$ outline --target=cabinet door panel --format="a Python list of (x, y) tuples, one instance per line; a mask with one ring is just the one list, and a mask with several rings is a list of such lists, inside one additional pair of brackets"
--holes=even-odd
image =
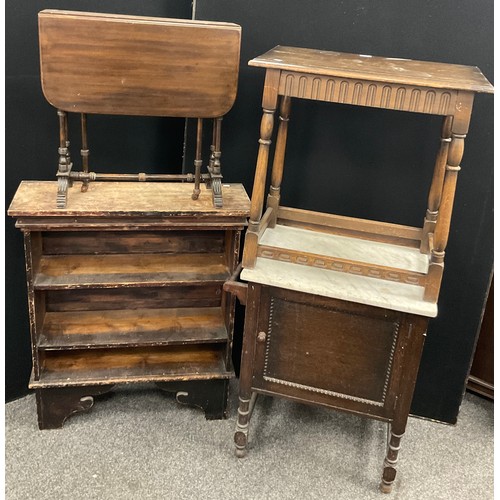
[(354, 410), (365, 411), (363, 407), (385, 407), (390, 405), (390, 388), (393, 380), (394, 356), (402, 340), (401, 331), (402, 315), (391, 311), (263, 286), (256, 342), (256, 353), (253, 385), (257, 388), (272, 392), (278, 390), (298, 399), (310, 399), (314, 393), (320, 402), (327, 401), (335, 407), (335, 399), (352, 401)]

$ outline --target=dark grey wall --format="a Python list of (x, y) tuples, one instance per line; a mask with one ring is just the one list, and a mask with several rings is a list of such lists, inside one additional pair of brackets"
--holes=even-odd
[[(448, 0), (436, 1), (365, 0), (339, 1), (318, 0), (311, 2), (289, 1), (197, 0), (196, 18), (236, 22), (243, 30), (239, 92), (235, 107), (223, 122), (223, 165), (226, 180), (243, 182), (250, 194), (256, 160), (264, 70), (247, 67), (247, 61), (279, 44), (384, 56), (426, 60), (478, 66), (492, 82), (493, 76), (493, 0)], [(282, 199), (284, 205), (417, 226), (422, 226), (435, 155), (439, 142), (441, 121), (438, 117), (293, 100)], [(476, 99), (469, 136), (466, 142), (447, 254), (438, 318), (431, 321), (412, 409), (414, 414), (455, 423), (463, 393), (493, 263), (493, 96), (479, 95)]]
[[(187, 0), (152, 0), (145, 2), (139, 0), (85, 1), (81, 0), (49, 1), (33, 0), (26, 2), (6, 0), (6, 126), (6, 175), (5, 192), (7, 208), (21, 179), (54, 180), (57, 167), (58, 122), (56, 112), (45, 100), (41, 90), (39, 73), (37, 12), (49, 8), (166, 17), (191, 18), (191, 2)], [(181, 172), (184, 120), (90, 116), (88, 120), (90, 153), (90, 161), (93, 169), (102, 172)], [(14, 221), (6, 216), (6, 298), (5, 302), (6, 314), (5, 334), (6, 350), (6, 399), (10, 400), (26, 393), (31, 367), (31, 361), (22, 233), (14, 227)], [(79, 151), (78, 117), (70, 115), (70, 132), (73, 123), (73, 156)]]

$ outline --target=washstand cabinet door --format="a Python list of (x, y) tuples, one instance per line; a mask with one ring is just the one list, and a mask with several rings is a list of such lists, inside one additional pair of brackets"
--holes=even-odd
[(396, 364), (394, 360), (400, 342), (403, 313), (277, 288), (262, 286), (261, 291), (259, 314), (255, 336), (256, 347), (253, 380), (253, 387), (269, 393), (285, 395), (291, 398), (354, 411), (389, 417), (394, 404), (394, 395), (397, 391)]

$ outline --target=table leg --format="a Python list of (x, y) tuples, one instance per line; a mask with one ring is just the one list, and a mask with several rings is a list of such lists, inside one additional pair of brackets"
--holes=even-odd
[(266, 178), (268, 165), (269, 151), (274, 124), (274, 113), (276, 109), (278, 94), (278, 90), (280, 71), (274, 70), (267, 70), (262, 104), (263, 112), (261, 123), (258, 155), (251, 201), (249, 223), (246, 235), (243, 259), (243, 267), (254, 268), (257, 256), (258, 235), (260, 219), (262, 215)]
[(247, 454), (248, 432), (249, 423), (257, 394), (252, 392), (252, 386), (253, 366), (260, 302), (260, 294), (261, 286), (250, 282), (248, 289), (247, 308), (246, 310), (241, 362), (239, 385), (239, 403), (237, 423), (234, 438), (236, 449), (236, 456), (240, 458)]
[(283, 174), (286, 145), (291, 102), (290, 96), (282, 96), (281, 101), (279, 117), (279, 125), (274, 156), (270, 192), (267, 199), (267, 206), (273, 208), (273, 215), (268, 227), (275, 228), (280, 197), (280, 190)]

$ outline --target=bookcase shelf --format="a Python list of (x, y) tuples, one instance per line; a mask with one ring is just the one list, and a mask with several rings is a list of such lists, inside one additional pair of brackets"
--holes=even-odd
[[(162, 389), (182, 394), (177, 400), (203, 408), (207, 418), (222, 418), (226, 415), (228, 380), (234, 376), (231, 357), (234, 325), (235, 301), (231, 294), (223, 291), (223, 285), (235, 270), (239, 261), (240, 236), (248, 214), (249, 200), (242, 186), (234, 184), (226, 186), (230, 195), (223, 208), (213, 209), (208, 189), (202, 192), (198, 200), (191, 200), (192, 185), (166, 184), (152, 188), (154, 202), (148, 202), (141, 185), (129, 183), (107, 183), (103, 189), (113, 193), (113, 206), (100, 199), (93, 204), (76, 189), (66, 209), (54, 210), (45, 200), (53, 197), (55, 182), (22, 182), (9, 210), (24, 232), (30, 313), (33, 369), (30, 385), (36, 392), (40, 428), (59, 428), (70, 414), (88, 408), (88, 399), (119, 384), (154, 382)], [(177, 210), (172, 206), (164, 213), (164, 200), (180, 199), (184, 200)], [(121, 206), (126, 198), (129, 211), (124, 213)]]

